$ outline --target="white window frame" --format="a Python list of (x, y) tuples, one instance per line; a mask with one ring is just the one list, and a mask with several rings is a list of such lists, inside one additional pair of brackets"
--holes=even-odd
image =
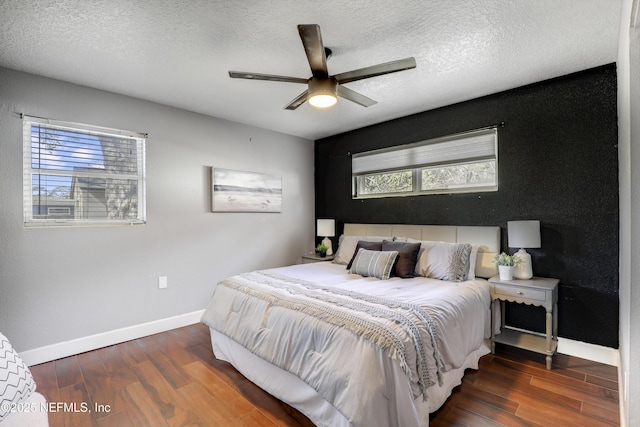
[[(47, 119), (23, 115), (23, 191), (24, 223), (25, 227), (129, 225), (146, 224), (146, 134), (83, 124)], [(135, 215), (127, 218), (65, 218), (48, 212), (40, 217), (34, 217), (34, 202), (33, 178), (38, 175), (52, 177), (66, 177), (86, 179), (107, 180), (111, 179), (136, 181), (136, 208)], [(131, 170), (127, 172), (99, 169), (81, 168), (72, 170), (52, 167), (41, 168), (34, 164), (32, 154), (33, 146), (44, 142), (32, 137), (32, 126), (59, 132), (68, 132), (96, 137), (100, 136), (119, 139), (134, 139), (136, 148), (135, 161), (131, 163)], [(132, 154), (129, 160), (135, 159)]]
[[(382, 149), (354, 154), (352, 158), (352, 198), (357, 199), (410, 196), (434, 194), (467, 193), (498, 191), (498, 136), (497, 127), (490, 127), (448, 136)], [(481, 184), (455, 185), (443, 188), (433, 189), (421, 189), (421, 182), (422, 170), (427, 168), (452, 166), (487, 162), (495, 162), (495, 171), (494, 182), (487, 184)], [(412, 171), (412, 189), (408, 191), (366, 194), (359, 191), (366, 176), (374, 174), (394, 173), (400, 171)]]

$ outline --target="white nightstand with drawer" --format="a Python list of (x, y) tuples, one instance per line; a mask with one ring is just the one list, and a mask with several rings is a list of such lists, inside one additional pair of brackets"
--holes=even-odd
[[(551, 370), (552, 358), (557, 349), (557, 317), (558, 279), (537, 277), (530, 279), (501, 280), (497, 275), (489, 279), (491, 286), (492, 311), (491, 322), (491, 349), (494, 353), (496, 342), (540, 353), (546, 355), (546, 368)], [(546, 334), (542, 335), (537, 333), (509, 327), (505, 325), (505, 301), (544, 307), (546, 311)], [(494, 315), (495, 305), (499, 300), (501, 304), (501, 334), (495, 335)]]

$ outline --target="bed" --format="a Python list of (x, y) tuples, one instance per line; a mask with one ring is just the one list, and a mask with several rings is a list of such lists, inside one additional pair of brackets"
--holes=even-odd
[(478, 359), (490, 351), (490, 297), (487, 279), (497, 273), (491, 261), (500, 248), (500, 227), (363, 224), (345, 224), (334, 261), (297, 265), (252, 272), (230, 277), (218, 284), (201, 320), (210, 328), (213, 350), (216, 357), (229, 362), (253, 383), (300, 411), (318, 426), (427, 426), (430, 414), (441, 406), (461, 380), (467, 368), (477, 369)]

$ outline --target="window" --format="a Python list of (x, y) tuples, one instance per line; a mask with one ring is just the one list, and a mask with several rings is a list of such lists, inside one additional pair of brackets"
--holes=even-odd
[(402, 171), (397, 171), (366, 174), (359, 176), (358, 194), (363, 195), (371, 195), (409, 192), (413, 191), (413, 172), (410, 170), (404, 170)]
[(497, 128), (490, 128), (384, 149), (354, 154), (352, 160), (353, 198), (385, 197), (409, 195), (490, 191), (497, 191), (498, 184), (497, 161)]
[(23, 130), (24, 170), (23, 184), (24, 216), (25, 226), (133, 224), (144, 224), (146, 219), (145, 196), (145, 135), (123, 131), (55, 121), (24, 116)]

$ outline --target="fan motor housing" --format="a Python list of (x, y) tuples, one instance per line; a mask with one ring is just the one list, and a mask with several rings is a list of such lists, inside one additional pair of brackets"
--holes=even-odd
[(330, 77), (322, 79), (320, 78), (313, 77), (309, 79), (308, 85), (309, 93), (310, 97), (317, 95), (324, 95), (337, 96), (337, 82), (334, 78)]

